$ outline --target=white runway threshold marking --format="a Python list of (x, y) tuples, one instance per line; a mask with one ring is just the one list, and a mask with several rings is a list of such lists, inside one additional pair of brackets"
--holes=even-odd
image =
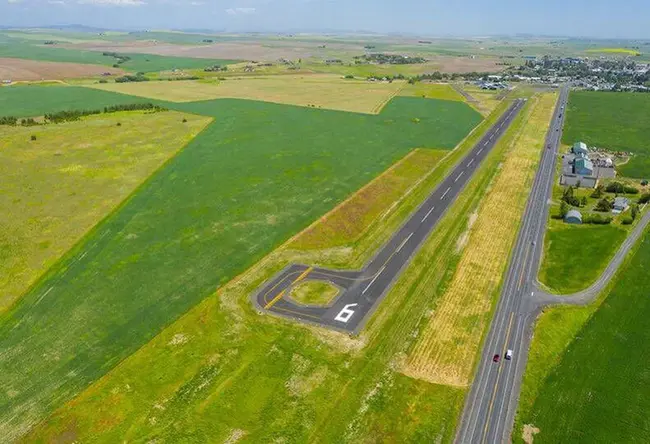
[(376, 280), (381, 274), (384, 270), (385, 268), (385, 264), (365, 288), (362, 292), (362, 294), (366, 294), (365, 293), (373, 284)]
[(424, 222), (432, 212), (435, 208), (436, 207), (432, 207), (426, 214), (421, 221), (422, 222)]
[(410, 233), (408, 237), (402, 242), (396, 251), (396, 253), (398, 253), (408, 241), (412, 236), (415, 233)]
[(447, 195), (450, 190), (450, 187), (447, 188), (447, 189), (441, 197), (440, 200), (443, 200), (446, 195)]

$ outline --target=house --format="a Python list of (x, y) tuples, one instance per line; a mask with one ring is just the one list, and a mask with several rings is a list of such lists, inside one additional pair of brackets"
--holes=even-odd
[(570, 224), (582, 224), (582, 216), (580, 212), (577, 210), (573, 209), (568, 211), (564, 219), (564, 222)]
[(583, 142), (578, 142), (574, 144), (572, 148), (572, 152), (577, 155), (582, 155), (586, 156), (589, 152), (587, 145)]
[(592, 176), (594, 172), (594, 166), (592, 161), (585, 157), (581, 156), (575, 158), (574, 165), (574, 173), (578, 175), (588, 176)]
[(8, 79), (4, 79), (6, 80), (2, 80), (2, 83), (6, 85), (8, 85), (12, 83), (12, 80)]
[(614, 201), (612, 213), (621, 213), (627, 210), (629, 206), (629, 201), (627, 198), (623, 197), (616, 197)]

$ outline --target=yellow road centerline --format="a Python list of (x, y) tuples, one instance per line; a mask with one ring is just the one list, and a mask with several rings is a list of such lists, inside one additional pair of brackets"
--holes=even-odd
[[(498, 389), (500, 376), (503, 366), (499, 365), (497, 374), (497, 378), (492, 395), (488, 410), (483, 436), (481, 442), (485, 442), (485, 440), (488, 430), (490, 422), (490, 416), (492, 412), (497, 390)], [(506, 337), (501, 356), (505, 359), (504, 355), (506, 350), (507, 350), (508, 342), (511, 331), (512, 324), (514, 316), (514, 312), (511, 312)]]

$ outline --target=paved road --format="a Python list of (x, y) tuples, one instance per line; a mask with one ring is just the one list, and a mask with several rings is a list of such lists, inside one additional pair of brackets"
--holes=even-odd
[[(543, 151), (542, 158), (532, 189), (494, 318), (484, 346), (478, 370), (467, 400), (456, 438), (456, 443), (487, 443), (510, 442), (513, 424), (535, 320), (544, 307), (557, 304), (586, 305), (595, 299), (609, 283), (629, 252), (639, 239), (650, 222), (650, 210), (646, 213), (619, 249), (599, 279), (586, 290), (570, 295), (552, 295), (543, 290), (537, 279), (543, 251), (543, 242), (553, 185), (555, 160), (558, 153), (566, 104), (568, 97), (568, 88), (562, 88)], [(513, 358), (509, 361), (503, 359), (508, 349), (513, 350)], [(498, 364), (492, 361), (495, 354), (499, 354), (502, 359)]]
[[(546, 140), (541, 160), (523, 218), (491, 327), (486, 339), (475, 379), (467, 399), (455, 442), (462, 443), (492, 443), (508, 441), (516, 405), (516, 398), (519, 392), (520, 376), (524, 369), (536, 307), (530, 302), (541, 257), (544, 232), (548, 213), (548, 204), (552, 189), (556, 156), (558, 152), (562, 131), (564, 111), (568, 97), (568, 88), (562, 88)], [(511, 361), (503, 359), (508, 348), (515, 352)], [(493, 363), (493, 357), (496, 353), (502, 357), (500, 363)]]
[[(525, 102), (520, 99), (515, 101), (504, 114), (432, 193), (426, 200), (368, 263), (361, 271), (338, 271), (298, 264), (288, 266), (260, 288), (252, 297), (254, 303), (259, 310), (301, 321), (349, 332), (358, 332), (396, 279), (464, 187), (478, 167), (520, 111)], [(340, 291), (336, 299), (327, 307), (302, 305), (288, 297), (293, 286), (304, 280), (327, 281), (339, 287)]]

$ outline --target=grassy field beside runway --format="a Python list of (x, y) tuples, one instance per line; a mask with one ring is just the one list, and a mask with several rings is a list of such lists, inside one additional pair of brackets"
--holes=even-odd
[(534, 363), (539, 363), (538, 355), (548, 346), (555, 354), (549, 358), (550, 364), (542, 363), (544, 372), (534, 371), (525, 377), (520, 409), (513, 438), (521, 442), (520, 432), (524, 424), (531, 425), (539, 430), (535, 437), (535, 443), (567, 441), (574, 442), (648, 442), (650, 438), (650, 420), (647, 413), (650, 408), (650, 376), (648, 360), (650, 337), (647, 321), (650, 311), (650, 300), (647, 295), (650, 282), (647, 266), (650, 261), (650, 235), (648, 231), (618, 273), (617, 277), (595, 305), (587, 307), (566, 309), (557, 307), (552, 314), (561, 322), (557, 328), (545, 314), (537, 328), (568, 330), (568, 335), (558, 335), (560, 341), (554, 342), (552, 335), (543, 333), (540, 339), (534, 339), (527, 373)]
[(421, 178), (435, 168), (445, 156), (449, 155), (449, 151), (441, 150), (418, 149), (410, 153), (391, 168), (343, 203), (340, 207), (324, 216), (319, 223), (305, 230), (292, 242), (291, 247), (296, 249), (307, 250), (325, 248), (342, 247), (353, 244), (372, 224), (377, 219), (384, 219), (394, 203), (399, 201), (417, 182)]
[(5, 87), (0, 87), (0, 116), (28, 117), (41, 116), (47, 113), (69, 110), (82, 110), (101, 109), (106, 106), (137, 103), (146, 103), (152, 101), (148, 99), (79, 87), (64, 86), (59, 84), (43, 86), (34, 84), (35, 85), (17, 85)]
[(185, 109), (214, 116), (216, 120), (109, 217), (46, 274), (0, 321), (0, 344), (4, 351), (0, 365), (7, 391), (0, 393), (0, 427), (3, 436), (16, 436), (59, 405), (95, 381), (221, 285), (226, 283), (399, 159), (415, 147), (452, 148), (480, 119), (480, 115), (463, 103), (399, 97), (390, 103), (379, 116), (320, 110), (250, 101), (232, 100), (186, 104)]
[(278, 76), (230, 78), (221, 81), (209, 79), (197, 81), (157, 81), (133, 83), (112, 83), (87, 85), (96, 89), (176, 102), (184, 102), (222, 98), (235, 98), (266, 101), (270, 102), (365, 113), (378, 113), (385, 104), (389, 100), (404, 86), (406, 82), (369, 82), (365, 80), (345, 79), (336, 75), (288, 75)]
[(578, 141), (582, 141), (588, 144), (613, 151), (628, 151), (636, 154), (627, 164), (621, 167), (620, 174), (631, 177), (642, 178), (650, 177), (650, 148), (647, 131), (648, 125), (646, 116), (650, 113), (650, 96), (646, 94), (579, 91), (572, 91), (570, 97), (567, 112), (565, 129), (563, 135), (563, 143), (570, 145)]
[(210, 122), (209, 118), (174, 112), (145, 113), (141, 112), (123, 112), (89, 117), (77, 122), (33, 127), (3, 127), (0, 137), (0, 172), (2, 179), (0, 194), (0, 252), (0, 312), (4, 311), (24, 293), (31, 285), (90, 229), (120, 203), (138, 185), (188, 142)]
[(417, 82), (417, 83), (408, 85), (400, 91), (400, 95), (407, 96), (411, 96), (447, 100), (459, 101), (463, 102), (466, 99), (460, 94), (449, 84), (438, 84), (434, 83)]
[(484, 334), (489, 324), (490, 315), (500, 289), (502, 280), (534, 177), (540, 154), (557, 99), (557, 94), (550, 93), (532, 99), (500, 142), (507, 152), (505, 161), (500, 165), (499, 172), (475, 215), (471, 218), (466, 232), (457, 245), (457, 252), (460, 256), (459, 264), (446, 291), (437, 302), (432, 314), (406, 359), (403, 369), (405, 374), (431, 382), (465, 388), (470, 384), (475, 360)]
[(613, 225), (587, 225), (581, 226), (569, 225), (557, 220), (549, 220), (550, 225), (545, 236), (544, 254), (541, 268), (539, 274), (539, 280), (553, 292), (559, 294), (570, 294), (587, 288), (598, 278), (630, 231)]
[[(240, 435), (254, 441), (282, 440), (318, 442), (358, 442), (361, 435), (369, 440), (436, 441), (449, 442), (453, 437), (455, 421), (462, 406), (464, 391), (412, 379), (395, 372), (395, 366), (431, 300), (433, 288), (444, 283), (423, 284), (424, 292), (413, 286), (420, 279), (415, 271), (397, 293), (389, 295), (360, 338), (352, 339), (346, 335), (254, 313), (250, 294), (283, 267), (292, 262), (329, 264), (328, 258), (341, 265), (340, 249), (322, 245), (316, 250), (296, 250), (288, 242), (195, 307), (100, 380), (41, 424), (27, 439), (50, 440), (62, 435), (80, 439), (111, 441), (124, 439), (145, 440), (152, 438), (173, 441), (185, 439), (216, 442)], [(404, 199), (385, 203), (390, 210), (383, 220), (375, 219), (354, 246), (343, 248), (350, 250), (359, 246), (366, 255), (349, 254), (350, 266), (365, 262), (434, 187), (460, 156), (465, 153), (497, 117), (491, 116), (431, 174)], [(427, 252), (412, 269), (423, 270), (436, 259), (444, 277), (446, 267), (453, 267), (456, 242), (467, 222), (467, 214), (477, 206), (502, 156), (502, 151), (494, 155), (448, 214), (440, 228), (427, 243)]]

